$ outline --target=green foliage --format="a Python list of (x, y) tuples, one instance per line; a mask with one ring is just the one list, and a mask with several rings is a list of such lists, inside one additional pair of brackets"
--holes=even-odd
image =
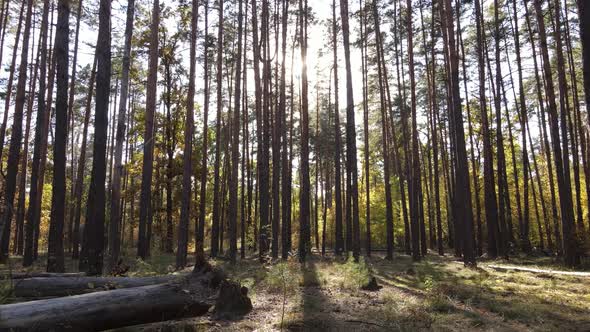
[(360, 256), (358, 264), (350, 253), (346, 262), (340, 266), (340, 272), (343, 278), (341, 284), (341, 288), (350, 289), (360, 289), (361, 287), (369, 282), (371, 275), (369, 267), (365, 261), (364, 257)]
[(5, 304), (9, 301), (8, 300), (12, 293), (12, 285), (11, 281), (0, 281), (0, 306), (1, 304)]
[(297, 269), (294, 262), (281, 262), (267, 268), (267, 271), (265, 280), (265, 284), (268, 290), (272, 292), (277, 292), (294, 293), (298, 286)]
[(133, 277), (151, 276), (169, 273), (174, 270), (173, 266), (174, 262), (174, 256), (160, 255), (153, 255), (152, 257), (145, 261), (139, 258), (136, 259), (131, 265), (131, 271), (133, 271), (128, 274)]
[(418, 287), (427, 291), (431, 291), (435, 287), (437, 282), (443, 278), (440, 273), (430, 262), (424, 262), (416, 266), (416, 276), (419, 283)]

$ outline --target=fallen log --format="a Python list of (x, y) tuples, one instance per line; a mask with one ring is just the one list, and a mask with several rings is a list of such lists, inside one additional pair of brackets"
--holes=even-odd
[(225, 279), (221, 271), (213, 269), (208, 265), (199, 271), (194, 272), (187, 276), (162, 284), (115, 290), (51, 299), (4, 305), (0, 305), (0, 330), (30, 331), (47, 330), (95, 331), (201, 315), (208, 313), (213, 306), (215, 315), (241, 315), (251, 310), (252, 304), (247, 295), (247, 289)]
[(165, 283), (180, 277), (179, 275), (161, 275), (163, 276), (141, 277), (71, 277), (67, 278), (59, 277), (48, 277), (17, 279), (13, 281), (12, 296), (18, 298), (58, 297), (88, 293), (123, 288), (128, 288), (159, 284)]
[(74, 273), (61, 273), (39, 272), (31, 272), (29, 273), (13, 273), (6, 276), (7, 279), (11, 279), (15, 280), (16, 279), (34, 278), (47, 277), (45, 278), (56, 277), (64, 278), (77, 277), (85, 277), (86, 273), (82, 272)]
[(502, 272), (510, 271), (523, 272), (527, 272), (535, 274), (561, 275), (573, 276), (580, 277), (590, 277), (590, 272), (565, 271), (540, 269), (523, 267), (516, 266), (500, 265), (488, 265), (489, 268), (499, 271), (504, 271)]

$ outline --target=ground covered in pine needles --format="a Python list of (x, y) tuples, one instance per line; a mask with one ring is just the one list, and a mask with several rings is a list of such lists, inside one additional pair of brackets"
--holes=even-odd
[[(213, 262), (223, 267), (230, 277), (248, 287), (254, 308), (248, 315), (236, 321), (218, 321), (208, 316), (125, 328), (116, 331), (272, 331), (277, 330), (300, 331), (408, 331), (425, 330), (448, 331), (462, 330), (499, 331), (590, 331), (590, 276), (575, 276), (544, 272), (528, 272), (496, 270), (491, 265), (506, 265), (547, 270), (565, 270), (550, 258), (512, 258), (509, 262), (502, 260), (480, 262), (477, 269), (466, 268), (453, 257), (430, 254), (421, 262), (414, 264), (409, 256), (398, 255), (391, 261), (386, 260), (378, 253), (358, 264), (350, 260), (315, 255), (303, 266), (294, 258), (286, 262), (262, 264), (254, 257), (239, 262), (234, 266), (221, 259)], [(174, 257), (170, 255), (158, 255), (145, 262), (129, 259), (131, 269), (127, 276), (142, 276), (167, 273), (172, 270)], [(363, 290), (373, 276), (377, 280), (378, 289)], [(6, 273), (7, 266), (0, 266), (0, 273)], [(12, 260), (12, 266), (18, 266), (17, 258)], [(43, 266), (38, 264), (33, 270), (42, 270)], [(69, 266), (75, 271), (75, 264), (70, 262)], [(15, 272), (24, 272), (14, 267)]]

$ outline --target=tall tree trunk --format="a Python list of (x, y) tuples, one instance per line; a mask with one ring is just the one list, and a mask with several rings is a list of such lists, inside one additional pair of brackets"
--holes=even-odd
[(112, 123), (109, 127), (110, 129), (110, 133), (108, 137), (107, 146), (107, 158), (108, 162), (107, 166), (108, 174), (108, 179), (107, 188), (109, 196), (112, 189), (113, 167), (114, 156), (115, 136), (116, 132), (115, 129), (117, 126), (117, 117), (115, 116), (117, 109), (117, 101), (119, 89), (119, 78), (118, 73), (115, 73), (115, 83), (114, 96), (113, 101), (109, 103), (109, 109), (113, 109), (112, 110), (109, 115), (109, 118), (113, 119)]
[(448, 30), (449, 72), (449, 79), (452, 90), (451, 122), (455, 136), (456, 170), (454, 199), (462, 204), (465, 208), (456, 209), (456, 222), (461, 222), (462, 234), (455, 234), (455, 236), (461, 236), (463, 257), (465, 265), (475, 266), (475, 252), (473, 242), (473, 227), (470, 186), (468, 178), (468, 167), (463, 124), (463, 117), (459, 89), (458, 66), (458, 58), (455, 40), (455, 34), (452, 16), (452, 9), (450, 0), (444, 0), (442, 15), (442, 19), (446, 21), (446, 26)]
[[(240, 235), (240, 258), (245, 260), (246, 254), (246, 239), (247, 227), (249, 224), (249, 216), (247, 216), (246, 206), (247, 194), (246, 182), (249, 177), (249, 153), (248, 149), (249, 145), (248, 130), (248, 123), (249, 119), (248, 108), (247, 72), (247, 65), (248, 61), (247, 52), (247, 37), (244, 36), (243, 47), (244, 52), (243, 63), (242, 87), (243, 91), (242, 98), (242, 151), (241, 178), (241, 211), (240, 216), (241, 220)], [(244, 29), (243, 35), (247, 36), (248, 16), (248, 1), (245, 2), (243, 30)]]
[(65, 215), (66, 173), (66, 154), (68, 118), (68, 69), (69, 57), (68, 53), (69, 45), (69, 1), (65, 0), (58, 1), (58, 18), (55, 39), (55, 48), (57, 84), (56, 103), (56, 114), (55, 137), (53, 151), (53, 169), (52, 200), (48, 246), (47, 272), (65, 272), (64, 259), (63, 232)]
[[(551, 128), (553, 151), (555, 162), (560, 202), (563, 238), (563, 249), (566, 265), (571, 266), (576, 266), (579, 262), (579, 258), (576, 252), (577, 251), (576, 244), (574, 237), (575, 232), (573, 223), (573, 208), (571, 196), (571, 181), (569, 177), (569, 156), (567, 152), (567, 134), (565, 121), (565, 109), (563, 91), (561, 94), (560, 104), (562, 104), (561, 117), (562, 134), (564, 138), (560, 138), (559, 131), (559, 125), (554, 85), (549, 56), (543, 11), (541, 7), (541, 0), (534, 0), (534, 6), (536, 14), (540, 41), (541, 54), (543, 61), (547, 100), (549, 105), (548, 110), (550, 115), (549, 119)], [(561, 42), (559, 41), (557, 47), (561, 47)], [(557, 32), (556, 39), (560, 40)], [(562, 153), (562, 142), (564, 148)]]
[(29, 206), (27, 212), (25, 227), (25, 243), (23, 261), (23, 266), (27, 267), (32, 264), (34, 256), (33, 249), (35, 222), (40, 214), (40, 209), (36, 209), (40, 200), (40, 186), (39, 179), (42, 154), (42, 147), (44, 128), (47, 116), (45, 100), (46, 86), (46, 70), (49, 63), (47, 60), (47, 33), (49, 22), (49, 0), (45, 0), (43, 4), (43, 11), (40, 29), (40, 36), (39, 51), (40, 55), (39, 88), (39, 92), (37, 98), (37, 112), (35, 130), (34, 146), (31, 173), (31, 179), (29, 195)]
[(582, 47), (583, 67), (584, 88), (586, 109), (588, 121), (590, 124), (590, 3), (583, 0), (577, 0), (578, 13), (580, 33)]
[[(180, 221), (178, 227), (178, 243), (176, 257), (176, 267), (179, 268), (186, 266), (187, 260), (188, 238), (189, 228), (190, 211), (192, 180), (192, 152), (194, 125), (194, 105), (195, 83), (196, 57), (196, 47), (198, 16), (198, 0), (192, 0), (191, 19), (190, 48), (189, 82), (187, 100), (187, 111), (185, 123), (183, 166), (181, 212)], [(201, 152), (206, 156), (206, 149)], [(205, 137), (207, 132), (203, 132)], [(196, 229), (197, 234), (199, 229)]]
[[(256, 128), (257, 152), (257, 157), (261, 162), (261, 156), (264, 144), (262, 137), (263, 120), (261, 112), (262, 108), (262, 92), (260, 74), (260, 46), (258, 34), (258, 19), (257, 0), (252, 0), (252, 35), (253, 40), (252, 44), (253, 50), (253, 62), (255, 90), (255, 106)], [(254, 233), (255, 241), (258, 245), (259, 253), (259, 259), (262, 261), (268, 248), (266, 233), (258, 232), (259, 203), (261, 190), (261, 186), (260, 181), (266, 181), (261, 179), (262, 163), (257, 161), (256, 181), (254, 223)], [(260, 225), (264, 222), (261, 218)]]
[(346, 161), (347, 169), (347, 219), (352, 221), (352, 249), (355, 260), (358, 260), (360, 253), (360, 233), (358, 201), (358, 184), (356, 140), (356, 133), (354, 111), (354, 105), (352, 79), (350, 50), (349, 31), (348, 0), (340, 0), (340, 8), (345, 59), (346, 77), (347, 105), (347, 121), (346, 130), (347, 142), (346, 147), (347, 157)]
[[(472, 174), (474, 190), (473, 197), (475, 203), (476, 223), (477, 227), (476, 242), (476, 253), (478, 256), (482, 254), (483, 250), (482, 245), (482, 240), (483, 236), (482, 234), (481, 213), (479, 193), (479, 176), (478, 171), (479, 167), (476, 161), (474, 150), (478, 147), (474, 141), (474, 133), (472, 121), (472, 113), (470, 103), (466, 102), (466, 107), (468, 127), (469, 137), (471, 149), (470, 150), (470, 155), (472, 170)], [(461, 20), (461, 16), (457, 6), (456, 5), (457, 16), (456, 20), (458, 33), (459, 45), (461, 51), (463, 76), (463, 84), (466, 101), (469, 101), (468, 81), (468, 77), (464, 44), (463, 39), (463, 35), (460, 24)]]
[(438, 254), (442, 256), (444, 252), (442, 222), (440, 196), (439, 160), (439, 133), (437, 120), (438, 116), (438, 107), (436, 83), (436, 55), (435, 48), (437, 32), (436, 31), (434, 22), (437, 11), (433, 2), (432, 11), (432, 18), (431, 37), (432, 41), (431, 46), (431, 59), (432, 67), (431, 71), (432, 81), (432, 109), (431, 120), (432, 142), (434, 177), (434, 192), (435, 204), (436, 222), (437, 246)]
[[(51, 54), (49, 58), (49, 84), (47, 90), (47, 99), (46, 104), (49, 105), (49, 115), (45, 120), (43, 128), (43, 139), (41, 149), (41, 163), (39, 173), (39, 198), (36, 203), (35, 209), (39, 212), (36, 216), (34, 229), (33, 242), (33, 259), (38, 260), (38, 253), (41, 219), (41, 204), (43, 200), (43, 186), (45, 183), (44, 179), (47, 161), (48, 145), (48, 136), (50, 132), (53, 140), (53, 134), (50, 130), (50, 124), (53, 117), (54, 113), (51, 107), (53, 103), (53, 93), (55, 85), (56, 67), (56, 58), (54, 55), (54, 49), (53, 44), (50, 44)], [(49, 40), (53, 40), (54, 14), (54, 3), (52, 3), (51, 14), (51, 18)]]
[[(384, 169), (384, 177), (386, 208), (386, 246), (387, 248), (386, 259), (390, 260), (393, 259), (394, 244), (393, 231), (393, 214), (390, 177), (390, 160), (389, 155), (390, 149), (388, 143), (390, 139), (388, 128), (387, 110), (385, 87), (385, 82), (386, 78), (384, 69), (385, 63), (383, 52), (382, 38), (381, 34), (379, 17), (378, 14), (377, 1), (373, 0), (372, 11), (375, 28), (377, 54), (378, 76), (380, 103), (382, 140), (383, 145), (382, 150)], [(366, 184), (367, 188), (369, 184), (369, 178), (367, 173)], [(366, 161), (369, 159), (366, 156)], [(366, 140), (366, 144), (369, 142)]]
[(261, 25), (261, 42), (262, 56), (258, 55), (263, 64), (262, 73), (262, 88), (261, 92), (262, 104), (262, 108), (260, 109), (261, 125), (260, 129), (261, 149), (258, 155), (260, 187), (258, 187), (259, 193), (260, 204), (259, 208), (260, 222), (259, 234), (261, 239), (260, 254), (265, 255), (270, 246), (270, 239), (272, 227), (271, 222), (271, 201), (269, 189), (270, 173), (269, 165), (270, 141), (270, 120), (271, 112), (270, 108), (271, 98), (270, 92), (271, 80), (271, 61), (270, 56), (269, 33), (269, 2), (266, 0), (262, 2)]
[[(7, 123), (8, 119), (8, 115), (10, 108), (10, 104), (14, 81), (14, 75), (16, 68), (16, 63), (18, 55), (19, 44), (25, 11), (26, 8), (28, 13), (28, 1), (23, 1), (20, 8), (19, 19), (15, 36), (15, 42), (13, 48), (12, 58), (9, 70), (9, 77), (8, 77), (5, 100), (5, 106), (2, 123), (0, 126), (0, 160), (2, 160)], [(23, 41), (23, 50), (27, 49), (28, 53), (28, 46)], [(0, 170), (2, 170), (2, 165), (0, 162)], [(28, 35), (24, 37), (28, 40)]]
[(410, 207), (411, 225), (412, 247), (412, 257), (414, 261), (419, 261), (421, 253), (420, 250), (420, 208), (421, 202), (420, 198), (421, 194), (421, 181), (419, 157), (419, 146), (417, 126), (416, 105), (415, 77), (414, 68), (413, 41), (412, 6), (412, 0), (407, 0), (407, 25), (408, 61), (410, 81), (411, 112), (412, 130), (412, 169), (410, 189)]
[[(549, 216), (549, 212), (548, 214), (543, 190), (543, 186), (541, 182), (541, 173), (540, 173), (535, 154), (535, 151), (531, 135), (531, 131), (528, 122), (526, 124), (528, 137), (531, 148), (531, 154), (533, 162), (534, 170), (536, 175), (537, 185), (539, 189), (539, 200), (541, 201), (541, 205), (543, 214), (543, 218), (547, 240), (548, 249), (553, 249), (554, 245), (552, 241), (551, 230), (549, 222), (551, 218)], [(534, 196), (534, 184), (532, 187)], [(532, 174), (531, 179), (532, 181)]]
[[(166, 196), (166, 228), (165, 237), (162, 242), (164, 251), (168, 253), (173, 253), (172, 243), (174, 235), (173, 224), (173, 210), (172, 189), (172, 183), (174, 176), (174, 154), (176, 147), (176, 137), (175, 139), (176, 126), (173, 122), (171, 107), (172, 107), (172, 74), (171, 70), (172, 60), (169, 55), (165, 55), (163, 58), (165, 89), (164, 90), (164, 102), (166, 111), (165, 134), (165, 150), (167, 156), (166, 165), (166, 178), (165, 182)], [(185, 126), (193, 121), (192, 118), (185, 121)], [(190, 200), (190, 192), (189, 194), (189, 202)], [(167, 42), (164, 39), (163, 43)], [(183, 164), (187, 161), (185, 160)], [(183, 173), (184, 176), (184, 168)]]
[(120, 254), (121, 237), (119, 235), (119, 230), (121, 223), (121, 178), (124, 171), (122, 160), (123, 145), (125, 138), (125, 132), (126, 126), (125, 119), (127, 110), (126, 105), (128, 101), (129, 82), (131, 41), (133, 33), (133, 26), (135, 7), (135, 0), (128, 0), (127, 6), (125, 34), (125, 41), (122, 62), (122, 69), (121, 86), (116, 134), (116, 142), (114, 160), (114, 170), (112, 183), (111, 204), (109, 231), (109, 242), (108, 269), (112, 269), (117, 262)]
[(288, 206), (290, 206), (291, 198), (289, 193), (290, 187), (288, 181), (291, 168), (289, 164), (288, 147), (288, 128), (286, 106), (286, 48), (288, 21), (289, 5), (289, 1), (284, 1), (282, 9), (282, 19), (281, 52), (282, 56), (281, 60), (279, 108), (280, 118), (277, 120), (282, 122), (281, 129), (281, 161), (282, 163), (281, 168), (282, 194), (281, 198), (282, 214), (282, 227), (281, 231), (282, 249), (282, 258), (287, 260), (289, 253), (289, 242), (288, 238), (291, 235), (289, 230), (290, 224), (290, 212)]
[(71, 251), (73, 226), (71, 215), (73, 211), (75, 174), (74, 159), (75, 161), (74, 155), (75, 147), (74, 134), (75, 120), (73, 114), (73, 108), (75, 93), (75, 86), (77, 74), (77, 62), (78, 54), (79, 34), (82, 10), (84, 1), (80, 0), (78, 4), (76, 16), (76, 24), (74, 42), (74, 51), (72, 63), (72, 72), (70, 82), (68, 104), (68, 118), (71, 128), (71, 133), (69, 133), (71, 140), (71, 183), (70, 194), (71, 194), (68, 212), (68, 219), (66, 239), (66, 248)]
[[(422, 163), (424, 170), (424, 179), (426, 191), (429, 228), (429, 245), (432, 250), (435, 246), (436, 239), (433, 222), (434, 218), (434, 210), (431, 205), (432, 205), (431, 194), (433, 190), (432, 167), (431, 151), (429, 147), (426, 153), (426, 147), (422, 146)], [(431, 130), (431, 120), (433, 104), (432, 103), (432, 91), (434, 87), (432, 83), (432, 76), (430, 70), (427, 42), (426, 29), (424, 22), (423, 5), (420, 5), (419, 7), (423, 46), (424, 58), (426, 71), (427, 91), (428, 89), (427, 98), (427, 115), (426, 113), (427, 121), (427, 141), (430, 142)], [(427, 157), (428, 167), (423, 159)]]
[[(320, 251), (319, 244), (319, 198), (318, 194), (319, 188), (319, 180), (321, 164), (321, 157), (319, 154), (319, 148), (317, 142), (316, 144), (314, 154), (315, 173), (314, 194), (314, 224), (313, 226), (315, 238), (315, 244), (316, 250)], [(320, 120), (319, 122), (320, 114), (320, 99), (319, 95), (320, 89), (316, 83), (316, 130), (315, 135), (316, 139), (319, 138), (320, 132)], [(310, 248), (311, 251), (311, 245)]]
[(152, 182), (154, 146), (154, 115), (156, 107), (158, 52), (158, 34), (160, 15), (159, 0), (154, 0), (153, 5), (148, 66), (148, 74), (146, 98), (146, 111), (145, 122), (144, 147), (142, 173), (141, 195), (140, 200), (140, 212), (138, 242), (138, 257), (144, 259), (148, 257), (150, 243), (149, 240), (149, 226), (152, 222), (152, 215), (150, 211), (152, 191)]
[[(553, 1), (553, 11), (555, 22), (554, 36), (556, 45), (557, 69), (558, 76), (560, 115), (560, 120), (563, 155), (563, 169), (564, 173), (563, 180), (565, 189), (563, 195), (560, 192), (560, 202), (562, 206), (567, 208), (567, 213), (562, 212), (562, 228), (564, 248), (564, 254), (565, 264), (570, 267), (577, 266), (580, 262), (578, 243), (576, 236), (575, 222), (573, 215), (573, 207), (571, 191), (571, 185), (568, 135), (567, 124), (567, 116), (569, 112), (568, 105), (568, 90), (565, 72), (565, 65), (563, 53), (563, 43), (561, 37), (561, 10), (559, 1)], [(549, 73), (545, 73), (548, 90), (552, 87), (551, 80), (547, 77)], [(539, 14), (541, 11), (539, 0), (535, 0), (535, 6)], [(549, 101), (551, 109), (551, 102), (555, 103), (555, 99)], [(541, 42), (543, 46), (543, 37), (541, 37)], [(548, 92), (547, 97), (551, 98)], [(545, 63), (546, 67), (549, 63)]]
[[(508, 253), (507, 243), (512, 237), (511, 216), (509, 212), (510, 208), (508, 207), (510, 199), (506, 174), (506, 164), (505, 157), (504, 140), (502, 132), (502, 108), (501, 104), (503, 95), (501, 89), (503, 77), (501, 67), (500, 44), (500, 6), (498, 0), (494, 0), (494, 38), (495, 46), (494, 50), (495, 54), (495, 82), (491, 84), (494, 97), (494, 105), (496, 121), (496, 135), (497, 157), (498, 187), (498, 200), (500, 228), (499, 254), (506, 257)], [(503, 227), (507, 222), (509, 227)], [(490, 69), (490, 81), (492, 75)]]
[[(364, 155), (364, 168), (365, 196), (366, 203), (365, 201), (366, 244), (367, 256), (370, 257), (372, 248), (371, 243), (371, 223), (370, 206), (371, 202), (370, 197), (370, 173), (369, 150), (369, 124), (368, 93), (367, 83), (368, 85), (367, 61), (368, 56), (367, 51), (367, 26), (365, 14), (365, 10), (363, 4), (363, 0), (359, 0), (359, 6), (360, 20), (359, 24), (361, 45), (360, 44), (361, 52), (362, 87), (363, 97), (363, 107)], [(388, 125), (385, 122), (383, 126)], [(393, 243), (393, 235), (392, 237), (392, 245)]]
[[(25, 100), (28, 60), (29, 44), (32, 16), (32, 0), (27, 2), (24, 29), (23, 44), (19, 69), (13, 120), (7, 165), (6, 178), (4, 186), (4, 206), (0, 215), (0, 237), (2, 244), (2, 253), (0, 256), (0, 262), (5, 262), (8, 258), (8, 245), (10, 237), (14, 198), (16, 191), (18, 170), (22, 137), (22, 126)], [(7, 97), (7, 104), (9, 102)]]
[[(13, 253), (22, 255), (24, 251), (24, 223), (25, 215), (26, 193), (26, 186), (27, 170), (29, 158), (29, 141), (31, 121), (35, 94), (38, 70), (39, 66), (40, 48), (38, 47), (36, 58), (36, 60), (33, 59), (33, 54), (31, 54), (31, 64), (34, 60), (36, 65), (32, 66), (31, 65), (30, 74), (32, 78), (29, 82), (29, 95), (28, 99), (24, 141), (23, 142), (23, 151), (21, 156), (20, 165), (21, 170), (20, 174), (18, 187), (19, 192), (15, 226), (16, 226), (13, 245)], [(33, 32), (35, 27), (33, 22)]]
[(204, 3), (204, 22), (205, 26), (204, 51), (204, 99), (203, 122), (203, 133), (201, 169), (199, 204), (199, 210), (198, 223), (196, 233), (196, 260), (199, 262), (204, 260), (204, 231), (206, 208), (206, 192), (208, 168), (207, 169), (208, 141), (209, 90), (209, 65), (208, 44), (207, 40), (208, 36), (208, 23), (209, 1), (205, 0)]
[(92, 106), (92, 99), (96, 75), (97, 58), (95, 54), (93, 65), (90, 76), (88, 94), (86, 99), (85, 112), (83, 126), (82, 141), (80, 149), (81, 150), (78, 162), (78, 166), (75, 187), (75, 200), (73, 218), (73, 239), (72, 258), (76, 259), (80, 258), (79, 265), (79, 270), (85, 270), (88, 262), (86, 243), (86, 239), (88, 238), (87, 227), (84, 228), (82, 253), (79, 252), (80, 246), (80, 222), (82, 211), (82, 199), (84, 187), (84, 177), (86, 162), (86, 154), (88, 135), (88, 130)]
[(300, 223), (299, 246), (299, 258), (301, 262), (305, 261), (307, 252), (311, 249), (307, 246), (310, 236), (310, 186), (309, 163), (309, 139), (308, 98), (307, 56), (307, 26), (308, 22), (307, 13), (308, 9), (307, 0), (299, 0), (299, 10), (301, 17), (301, 23), (299, 29), (302, 68), (301, 95), (301, 141), (300, 180), (301, 184), (300, 195)]
[(230, 241), (229, 255), (231, 263), (235, 264), (237, 253), (237, 239), (238, 195), (238, 184), (239, 176), (238, 172), (239, 162), (239, 141), (240, 123), (241, 87), (242, 63), (241, 59), (242, 55), (242, 25), (243, 17), (242, 0), (239, 0), (237, 50), (236, 65), (234, 103), (231, 144), (231, 168), (229, 190), (229, 225), (228, 229)]
[(554, 226), (556, 249), (558, 253), (562, 253), (562, 245), (559, 227), (559, 220), (556, 199), (556, 194), (552, 160), (550, 146), (547, 133), (546, 132), (545, 107), (546, 100), (543, 97), (541, 86), (542, 86), (537, 59), (537, 52), (533, 36), (533, 30), (531, 26), (531, 22), (528, 7), (528, 0), (525, 3), (525, 15), (529, 40), (531, 44), (532, 55), (534, 66), (537, 100), (539, 104), (539, 111), (541, 119), (539, 123), (540, 130), (539, 130), (543, 147), (542, 149), (545, 153), (545, 157), (547, 161), (548, 176), (550, 185), (549, 189), (551, 196), (551, 200), (552, 218)]
[[(527, 146), (527, 138), (526, 140), (527, 130), (528, 114), (527, 110), (523, 80), (522, 63), (520, 49), (520, 42), (518, 18), (517, 7), (517, 1), (513, 0), (514, 37), (516, 58), (517, 60), (518, 82), (519, 96), (518, 103), (520, 106), (520, 115), (522, 139), (522, 152), (523, 174), (523, 193), (524, 203), (523, 218), (520, 227), (520, 237), (522, 250), (529, 253), (531, 247), (529, 237), (529, 222), (528, 174), (529, 164)], [(518, 187), (518, 183), (514, 184)], [(542, 233), (538, 235), (542, 237)]]
[(7, 28), (8, 18), (10, 17), (9, 12), (11, 1), (12, 0), (6, 0), (3, 4), (2, 14), (0, 17), (0, 28), (2, 32), (1, 31), (0, 38), (0, 63), (2, 63), (3, 58), (4, 44)]
[[(278, 93), (274, 93), (275, 100), (273, 104), (275, 104), (273, 116), (272, 139), (272, 224), (272, 257), (276, 259), (279, 254), (279, 241), (281, 212), (280, 207), (280, 181), (281, 175), (280, 171), (281, 165), (281, 157), (280, 150), (281, 146), (282, 120), (281, 109), (277, 103), (276, 97), (280, 92), (279, 90)], [(278, 35), (279, 37), (278, 24), (279, 20), (277, 16), (275, 20), (275, 42), (278, 53)], [(276, 89), (280, 89), (278, 81), (280, 79), (278, 76), (278, 61), (276, 61), (275, 72), (275, 76), (277, 80)], [(278, 15), (278, 4), (275, 0), (276, 8), (276, 15)]]
[(87, 248), (88, 264), (87, 271), (89, 275), (101, 274), (103, 269), (104, 233), (106, 198), (105, 188), (106, 178), (106, 158), (108, 119), (108, 103), (110, 91), (111, 67), (111, 35), (110, 30), (111, 0), (101, 0), (99, 10), (99, 28), (96, 52), (97, 65), (96, 84), (96, 100), (94, 126), (93, 163), (92, 167), (87, 209), (85, 231), (88, 230)]
[(222, 97), (222, 66), (223, 44), (223, 26), (224, 22), (223, 13), (223, 0), (218, 2), (219, 8), (218, 34), (217, 41), (217, 71), (216, 75), (217, 87), (216, 139), (214, 170), (214, 186), (213, 211), (211, 235), (211, 257), (216, 257), (219, 251), (219, 241), (220, 243), (219, 229), (221, 220), (220, 215), (223, 211), (220, 211), (220, 192), (219, 185), (220, 177), (219, 173), (221, 158), (221, 146), (220, 142), (221, 136), (221, 122), (223, 102)]
[(482, 24), (483, 20), (483, 16), (481, 11), (480, 0), (475, 0), (475, 9), (478, 46), (477, 51), (478, 66), (479, 86), (479, 106), (481, 119), (484, 161), (484, 201), (487, 229), (487, 253), (489, 257), (496, 257), (498, 254), (499, 230), (498, 219), (498, 202), (496, 198), (496, 187), (494, 177), (494, 160), (490, 128), (488, 117), (486, 94), (486, 85), (484, 53), (483, 41), (486, 37)]
[(336, 6), (336, 0), (333, 0), (332, 5), (333, 12), (332, 21), (332, 37), (333, 59), (334, 85), (334, 93), (335, 97), (334, 102), (334, 106), (335, 154), (334, 158), (335, 170), (335, 246), (334, 250), (336, 255), (341, 255), (344, 249), (344, 243), (342, 217), (342, 192), (340, 179), (341, 177), (340, 159), (341, 149), (341, 136), (340, 127), (339, 104), (338, 65), (337, 27)]
[[(574, 160), (574, 174), (576, 193), (577, 224), (579, 234), (585, 236), (584, 217), (582, 209), (581, 187), (580, 174), (580, 156), (578, 151), (581, 151), (582, 166), (585, 178), (590, 178), (590, 168), (587, 159), (586, 135), (582, 125), (580, 106), (580, 101), (578, 91), (578, 83), (573, 54), (570, 29), (569, 12), (568, 4), (564, 2), (564, 19), (565, 35), (568, 72), (573, 92), (573, 112), (569, 112), (573, 115), (573, 122), (571, 130), (573, 139), (572, 145)], [(586, 181), (585, 186), (586, 197), (590, 196), (590, 183)], [(590, 206), (590, 202), (587, 202), (587, 206)]]
[[(401, 53), (403, 53), (403, 50), (398, 50), (398, 46), (403, 47), (399, 37), (398, 15), (401, 15), (401, 7), (398, 14), (398, 1), (394, 1), (393, 18), (394, 42), (394, 47), (397, 87), (397, 97), (400, 102), (399, 108), (400, 120), (402, 128), (401, 139), (402, 138), (400, 155), (409, 156), (408, 141), (407, 115), (405, 108), (405, 102), (406, 98), (405, 91), (405, 82), (403, 86), (400, 71), (400, 61), (403, 64)], [(406, 194), (404, 182), (408, 180), (410, 168), (409, 165), (409, 158), (405, 157), (403, 161), (403, 169), (400, 161), (398, 161), (398, 174), (400, 186), (402, 213), (404, 224), (404, 250), (406, 254), (411, 255), (410, 227), (408, 217)], [(393, 121), (392, 123), (392, 131), (394, 128)], [(384, 83), (388, 84), (387, 79)]]

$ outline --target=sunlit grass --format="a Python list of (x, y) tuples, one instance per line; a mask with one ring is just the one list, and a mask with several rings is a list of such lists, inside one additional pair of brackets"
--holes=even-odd
[[(390, 262), (377, 255), (372, 258), (364, 258), (357, 264), (352, 259), (315, 256), (305, 264), (300, 264), (294, 256), (287, 261), (279, 260), (261, 264), (255, 255), (234, 265), (223, 259), (212, 260), (213, 265), (222, 268), (228, 276), (249, 288), (249, 294), (254, 304), (254, 311), (241, 321), (229, 323), (223, 330), (277, 330), (282, 325), (285, 330), (383, 330), (400, 331), (433, 330), (447, 331), (460, 330), (504, 330), (513, 331), (590, 330), (590, 279), (576, 276), (511, 271), (503, 272), (488, 268), (489, 264), (505, 264), (552, 269), (559, 268), (551, 258), (520, 258), (506, 262), (500, 260), (479, 262), (479, 268), (466, 268), (452, 257), (427, 256), (423, 261), (415, 263), (406, 255), (397, 255)], [(174, 269), (175, 255), (156, 253), (144, 262), (127, 256), (123, 261), (130, 266), (129, 276), (143, 276), (167, 273)], [(383, 288), (373, 292), (361, 290), (361, 286), (373, 275)], [(44, 262), (38, 262), (31, 270), (44, 270)], [(68, 260), (67, 264), (75, 265), (76, 261)], [(18, 261), (12, 261), (14, 267), (18, 267)], [(280, 316), (284, 304), (284, 318)]]

